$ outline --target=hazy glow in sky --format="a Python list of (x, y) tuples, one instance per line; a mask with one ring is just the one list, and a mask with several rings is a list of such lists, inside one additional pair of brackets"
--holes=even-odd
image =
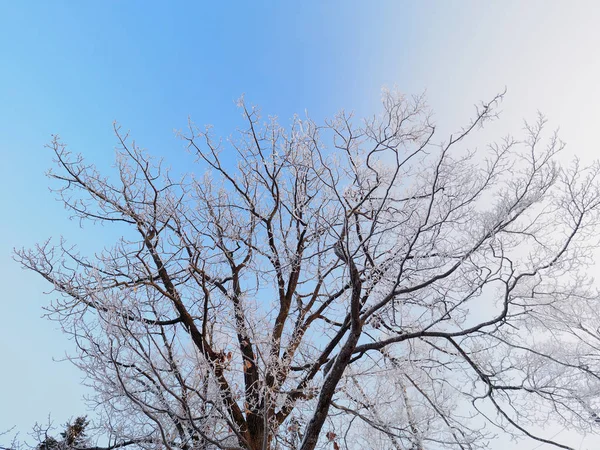
[[(215, 123), (217, 133), (229, 135), (240, 121), (233, 101), (245, 92), (247, 100), (261, 106), (264, 114), (278, 115), (284, 124), (294, 112), (308, 111), (317, 121), (342, 109), (355, 110), (358, 116), (376, 113), (382, 85), (393, 86), (411, 95), (426, 91), (442, 130), (455, 130), (469, 118), (473, 104), (508, 88), (501, 121), (489, 130), (490, 139), (510, 131), (518, 135), (524, 117), (533, 118), (537, 110), (543, 111), (568, 145), (568, 157), (576, 154), (585, 160), (597, 157), (600, 95), (600, 3), (539, 1), (453, 2), (380, 2), (316, 1), (211, 5), (203, 2), (75, 2), (57, 1), (7, 2), (0, 3), (0, 156), (2, 219), (0, 223), (0, 268), (2, 275), (0, 346), (0, 431), (15, 424), (24, 434), (35, 421), (43, 421), (50, 412), (59, 424), (85, 411), (79, 374), (69, 364), (52, 362), (73, 348), (53, 323), (38, 318), (49, 299), (40, 293), (49, 288), (33, 275), (22, 271), (11, 259), (12, 247), (31, 246), (50, 237), (68, 236), (70, 241), (91, 245), (99, 240), (65, 218), (65, 212), (48, 191), (44, 171), (51, 166), (50, 155), (43, 147), (53, 133), (60, 134), (69, 146), (104, 167), (110, 167), (115, 140), (110, 129), (116, 119), (145, 147), (176, 165), (185, 158), (184, 145), (174, 137), (173, 129), (185, 128), (189, 115), (199, 124)], [(576, 447), (595, 448), (593, 443), (557, 430)], [(529, 444), (517, 448), (547, 448)]]

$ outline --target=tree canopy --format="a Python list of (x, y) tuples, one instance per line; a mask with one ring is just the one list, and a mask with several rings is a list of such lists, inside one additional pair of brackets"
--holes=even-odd
[(586, 273), (598, 240), (599, 166), (562, 165), (557, 156), (565, 146), (555, 133), (547, 132), (543, 116), (526, 125), (521, 138), (506, 137), (483, 148), (469, 149), (469, 138), (495, 117), (502, 94), (478, 106), (471, 122), (454, 134), (439, 138), (424, 98), (385, 93), (382, 114), (361, 122), (345, 112), (321, 124), (296, 116), (286, 128), (241, 102), (246, 127), (225, 141), (192, 124), (181, 136), (198, 161), (185, 177), (174, 179), (161, 161), (154, 160), (117, 127), (116, 174), (104, 175), (55, 137), (49, 147), (55, 154), (56, 170), (50, 172), (59, 199), (77, 219), (113, 225), (124, 232), (122, 238), (92, 255), (83, 255), (67, 241), (48, 241), (31, 250), (17, 251), (18, 262), (47, 279), (57, 294), (48, 309), (78, 346), (71, 360), (85, 373), (99, 416), (97, 431), (119, 447), (190, 449), (477, 449), (502, 432), (570, 449), (539, 431), (538, 426), (553, 421), (594, 432), (600, 389), (598, 295)]

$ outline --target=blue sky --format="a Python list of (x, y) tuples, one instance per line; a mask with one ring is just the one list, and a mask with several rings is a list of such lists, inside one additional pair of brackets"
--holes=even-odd
[(359, 116), (376, 112), (382, 86), (394, 86), (410, 95), (426, 91), (442, 129), (455, 129), (468, 118), (472, 105), (508, 87), (502, 121), (492, 132), (519, 131), (522, 117), (532, 117), (538, 109), (546, 113), (568, 143), (570, 151), (586, 159), (599, 155), (597, 142), (600, 66), (597, 54), (600, 43), (600, 3), (582, 1), (571, 7), (565, 2), (540, 1), (452, 2), (367, 2), (343, 1), (263, 2), (164, 2), (138, 1), (69, 2), (57, 1), (0, 1), (0, 201), (3, 213), (0, 223), (0, 268), (4, 281), (1, 303), (0, 352), (4, 364), (0, 374), (0, 430), (15, 425), (24, 432), (51, 413), (58, 422), (85, 411), (79, 374), (67, 363), (53, 363), (72, 347), (53, 323), (40, 319), (42, 308), (50, 299), (41, 293), (49, 287), (32, 275), (21, 270), (11, 259), (12, 247), (28, 247), (49, 237), (68, 236), (71, 241), (90, 246), (100, 238), (66, 219), (65, 210), (52, 199), (44, 173), (52, 165), (49, 153), (43, 146), (57, 132), (72, 149), (109, 169), (115, 144), (111, 122), (118, 120), (142, 146), (176, 164), (185, 159), (184, 144), (175, 138), (173, 130), (185, 128), (188, 116), (199, 124), (215, 124), (217, 134), (230, 134), (241, 121), (234, 101), (242, 94), (267, 114), (278, 115), (284, 123), (296, 112), (308, 111), (317, 120), (331, 115), (340, 109), (355, 110)]

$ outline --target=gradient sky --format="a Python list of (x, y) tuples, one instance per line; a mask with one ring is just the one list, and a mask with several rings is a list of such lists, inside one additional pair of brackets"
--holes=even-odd
[[(518, 134), (524, 117), (533, 118), (537, 110), (543, 111), (568, 145), (568, 156), (577, 155), (586, 161), (597, 157), (600, 116), (600, 2), (504, 1), (375, 2), (331, 1), (273, 2), (190, 2), (116, 1), (88, 2), (0, 0), (0, 206), (0, 272), (2, 276), (0, 343), (0, 431), (14, 425), (25, 435), (35, 421), (43, 421), (50, 412), (58, 424), (85, 411), (79, 373), (67, 363), (54, 362), (73, 347), (54, 324), (40, 318), (43, 306), (51, 299), (41, 293), (49, 287), (11, 261), (11, 250), (62, 235), (86, 247), (101, 241), (98, 234), (67, 220), (64, 209), (54, 201), (43, 172), (52, 166), (50, 154), (44, 146), (55, 132), (71, 147), (104, 168), (110, 168), (115, 144), (111, 122), (118, 120), (142, 146), (176, 164), (185, 160), (184, 144), (175, 138), (173, 130), (185, 128), (189, 116), (199, 124), (214, 124), (217, 133), (228, 135), (242, 122), (234, 102), (240, 95), (286, 123), (293, 113), (308, 111), (317, 121), (343, 108), (361, 116), (376, 113), (382, 86), (393, 86), (410, 95), (426, 91), (442, 130), (455, 130), (468, 119), (474, 104), (508, 88), (501, 121), (487, 131), (492, 139), (508, 131)], [(593, 448), (594, 444), (556, 428), (558, 436), (577, 448)], [(523, 443), (524, 450), (544, 447)]]

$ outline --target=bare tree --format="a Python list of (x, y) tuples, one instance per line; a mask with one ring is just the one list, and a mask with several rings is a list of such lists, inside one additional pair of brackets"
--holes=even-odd
[[(20, 450), (22, 444), (18, 440), (18, 435), (15, 433), (8, 444), (0, 443), (0, 450)], [(11, 427), (11, 428), (0, 431), (0, 436), (3, 440), (8, 438), (14, 431), (15, 427)]]
[(597, 311), (597, 295), (585, 275), (597, 239), (599, 167), (560, 166), (556, 156), (565, 146), (552, 132), (545, 138), (543, 117), (525, 127), (523, 139), (506, 138), (476, 151), (468, 150), (468, 138), (494, 117), (502, 94), (478, 107), (472, 122), (440, 143), (434, 140), (435, 130), (423, 98), (384, 94), (382, 115), (360, 123), (344, 112), (321, 126), (309, 119), (295, 118), (286, 130), (273, 119), (263, 123), (257, 110), (240, 103), (248, 128), (224, 142), (192, 124), (182, 136), (198, 160), (195, 172), (177, 181), (115, 126), (119, 143), (116, 177), (105, 177), (55, 137), (51, 144), (59, 168), (49, 176), (58, 181), (57, 196), (78, 219), (111, 224), (123, 230), (123, 237), (103, 252), (87, 258), (63, 241), (16, 252), (20, 264), (45, 278), (59, 295), (48, 311), (76, 341), (79, 352), (71, 358), (93, 387), (103, 429), (113, 448), (134, 445), (141, 448), (266, 450), (271, 449), (359, 448), (416, 450), (481, 448), (499, 432), (571, 448), (531, 431), (550, 419), (593, 432), (599, 398), (599, 361), (589, 354), (598, 348), (598, 332), (583, 325), (578, 310)]

